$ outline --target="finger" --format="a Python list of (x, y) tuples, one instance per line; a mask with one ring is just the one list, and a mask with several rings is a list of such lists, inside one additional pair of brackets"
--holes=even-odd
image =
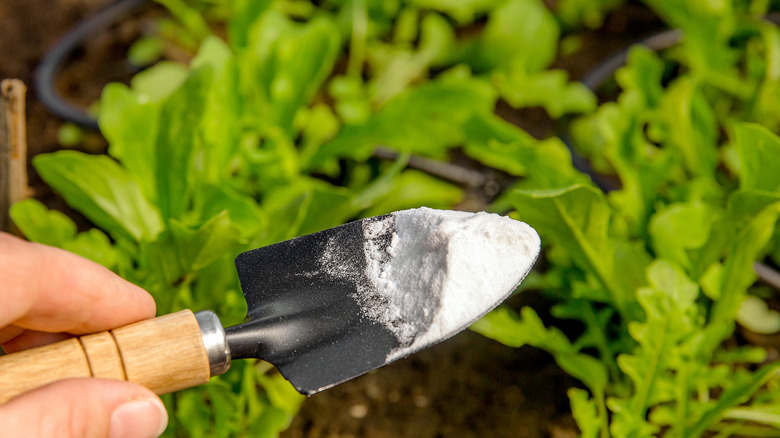
[(153, 317), (155, 313), (155, 304), (150, 295), (142, 289), (124, 280), (103, 266), (63, 250), (43, 245), (27, 242), (4, 233), (0, 233), (0, 276), (3, 286), (0, 294), (3, 304), (0, 308), (0, 328), (12, 324), (22, 328), (51, 332), (67, 332), (75, 334), (82, 334), (113, 328)]
[(121, 438), (134, 438), (157, 437), (164, 431), (168, 420), (167, 414), (160, 399), (146, 388), (128, 382), (90, 378), (59, 381), (18, 396), (0, 407), (0, 428), (4, 437)]
[(4, 342), (0, 342), (0, 346), (8, 354), (53, 343), (73, 337), (73, 336), (63, 333), (55, 333), (41, 332), (30, 330), (24, 330), (18, 335)]

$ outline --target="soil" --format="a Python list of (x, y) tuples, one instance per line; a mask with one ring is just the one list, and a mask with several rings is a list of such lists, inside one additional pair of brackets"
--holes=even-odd
[[(570, 414), (566, 390), (578, 383), (557, 367), (549, 354), (528, 347), (512, 349), (467, 331), (432, 348), (309, 398), (283, 437), (471, 437), (482, 436), (505, 437), (575, 437), (578, 433)], [(35, 97), (33, 71), (45, 52), (75, 23), (110, 3), (110, 0), (1, 0), (0, 5), (0, 78), (16, 77), (23, 80), (30, 88), (27, 101), (29, 157), (58, 149), (57, 135), (62, 122), (50, 114)], [(143, 20), (133, 19), (116, 26), (108, 32), (96, 36), (81, 50), (61, 73), (57, 85), (59, 90), (73, 102), (85, 107), (97, 100), (104, 85), (112, 81), (127, 82), (134, 71), (125, 61), (127, 45), (143, 30)], [(602, 30), (584, 33), (581, 52), (557, 60), (556, 66), (567, 69), (574, 78), (578, 78), (609, 54), (659, 26), (658, 21), (642, 6), (630, 2), (627, 7), (609, 17)], [(504, 106), (498, 108), (501, 115), (539, 137), (552, 135), (555, 127), (543, 111), (531, 109), (518, 112)], [(30, 181), (36, 197), (51, 207), (66, 211), (84, 227), (88, 223), (43, 184), (30, 165)], [(527, 293), (510, 299), (509, 305), (515, 309), (530, 304), (543, 316), (548, 303), (537, 294)], [(105, 148), (105, 141), (93, 134), (84, 145), (90, 152), (101, 153)], [(140, 14), (155, 14), (147, 10)]]

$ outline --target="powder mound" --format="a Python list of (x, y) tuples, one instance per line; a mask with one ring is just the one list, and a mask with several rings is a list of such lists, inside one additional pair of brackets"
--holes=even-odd
[(536, 232), (526, 224), (497, 214), (448, 211), (421, 208), (397, 212), (377, 220), (364, 222), (363, 228), (367, 283), (358, 289), (357, 299), (363, 308), (364, 316), (380, 323), (393, 333), (401, 346), (389, 354), (388, 361), (404, 356), (455, 334), (485, 314), (509, 295), (523, 279), (535, 261), (540, 249), (540, 241)]

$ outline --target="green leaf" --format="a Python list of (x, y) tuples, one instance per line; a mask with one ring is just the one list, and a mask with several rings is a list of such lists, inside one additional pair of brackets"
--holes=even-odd
[(319, 162), (335, 157), (347, 157), (362, 161), (366, 159), (378, 145), (385, 145), (401, 151), (436, 155), (440, 155), (447, 148), (461, 143), (464, 139), (463, 124), (471, 118), (473, 114), (492, 112), (495, 96), (490, 86), (479, 80), (466, 77), (445, 77), (424, 84), (400, 94), (394, 98), (365, 124), (345, 127), (334, 140), (322, 146), (312, 161)]
[(134, 76), (131, 81), (131, 87), (137, 96), (140, 102), (144, 103), (149, 102), (158, 102), (167, 98), (184, 83), (189, 74), (189, 69), (184, 65), (180, 63), (169, 61), (162, 61)]
[(780, 332), (780, 312), (770, 310), (766, 302), (758, 297), (748, 295), (744, 297), (738, 308), (735, 318), (738, 323), (752, 332), (762, 334), (774, 334)]
[(546, 189), (564, 187), (579, 183), (586, 184), (590, 181), (572, 166), (571, 153), (561, 141), (555, 138), (542, 141), (537, 141), (523, 131), (492, 115), (478, 115), (465, 124), (465, 128), (468, 140), (464, 149), (465, 153), (484, 164), (494, 168), (503, 170), (513, 175), (527, 177), (518, 184), (525, 189), (535, 188)]
[(80, 145), (84, 141), (85, 133), (80, 127), (72, 123), (65, 123), (59, 128), (57, 137), (60, 145), (67, 148), (71, 148)]
[(450, 56), (455, 43), (455, 34), (448, 21), (436, 13), (429, 13), (422, 18), (420, 40), (417, 52), (402, 46), (383, 44), (377, 44), (369, 47), (369, 62), (376, 75), (369, 83), (369, 95), (376, 104), (381, 105), (407, 88), (409, 84), (424, 77), (430, 68), (436, 63)]
[(585, 26), (592, 29), (596, 29), (601, 27), (607, 14), (621, 6), (625, 0), (560, 0), (555, 4), (554, 11), (559, 19), (569, 27), (576, 27)]
[(34, 166), (43, 179), (64, 198), (70, 206), (81, 212), (96, 224), (104, 229), (116, 239), (123, 238), (139, 241), (153, 239), (162, 229), (159, 211), (146, 199), (134, 176), (110, 158), (103, 156), (93, 156), (73, 151), (61, 151), (50, 154), (36, 156), (33, 160)]
[(184, 28), (188, 31), (198, 40), (204, 40), (211, 32), (209, 26), (204, 17), (195, 9), (191, 7), (183, 0), (154, 0), (158, 3), (166, 7)]
[(466, 48), (468, 61), (480, 72), (498, 67), (508, 66), (531, 73), (540, 71), (549, 66), (555, 58), (560, 31), (554, 16), (541, 0), (509, 0), (492, 11), (484, 30), (475, 44)]
[(212, 413), (214, 420), (213, 428), (217, 436), (228, 437), (232, 432), (237, 431), (239, 426), (236, 413), (238, 408), (235, 394), (230, 386), (222, 380), (213, 377), (205, 387), (211, 401)]
[(146, 66), (156, 61), (162, 56), (164, 48), (164, 44), (163, 40), (155, 36), (143, 37), (132, 43), (128, 50), (127, 57), (130, 62), (136, 66)]
[(431, 9), (440, 11), (449, 15), (459, 23), (467, 23), (472, 21), (480, 14), (488, 11), (503, 3), (503, 0), (462, 0), (455, 2), (444, 0), (410, 0), (409, 3), (424, 9)]
[(273, 406), (281, 409), (291, 417), (296, 414), (305, 397), (296, 391), (294, 387), (286, 380), (279, 373), (270, 375), (264, 374), (258, 375), (258, 380), (265, 390)]
[(242, 245), (239, 231), (231, 221), (227, 211), (223, 211), (196, 229), (192, 229), (173, 219), (170, 224), (171, 237), (173, 246), (178, 257), (178, 261), (182, 272), (193, 272), (203, 269), (224, 255), (237, 255)]
[(595, 109), (597, 105), (596, 96), (583, 84), (576, 82), (569, 82), (568, 73), (562, 70), (547, 70), (542, 72), (528, 73), (522, 70), (514, 70), (507, 74), (497, 73), (493, 76), (494, 83), (502, 98), (515, 108), (542, 106), (550, 116), (557, 119), (566, 114), (575, 113), (586, 113)]
[(780, 366), (780, 362), (776, 362), (764, 366), (755, 372), (747, 378), (742, 379), (723, 393), (714, 405), (706, 410), (701, 416), (693, 427), (691, 431), (692, 436), (699, 436), (705, 431), (707, 427), (718, 421), (724, 414), (727, 409), (745, 402), (769, 379), (777, 375)]
[(396, 179), (395, 185), (384, 198), (378, 201), (362, 215), (367, 217), (379, 215), (401, 210), (423, 206), (432, 208), (445, 209), (450, 208), (462, 199), (463, 193), (461, 189), (453, 185), (432, 177), (425, 173), (412, 170), (403, 171)]
[(587, 391), (576, 388), (572, 388), (568, 390), (568, 394), (571, 406), (572, 414), (580, 431), (582, 438), (598, 438), (604, 419), (597, 412), (597, 407), (595, 401), (590, 399)]
[(156, 155), (156, 176), (159, 208), (165, 223), (172, 218), (181, 218), (190, 197), (191, 161), (198, 143), (200, 125), (212, 79), (211, 69), (202, 68), (193, 72), (189, 78), (162, 104), (159, 120), (159, 130), (157, 135), (155, 151)]
[(664, 69), (664, 63), (656, 52), (642, 45), (635, 45), (628, 51), (627, 65), (617, 70), (614, 78), (623, 90), (619, 98), (620, 104), (625, 108), (634, 110), (651, 109), (658, 107), (662, 100), (664, 92), (662, 84)]
[[(270, 224), (280, 224), (269, 229), (270, 234), (264, 238), (263, 244), (269, 244), (301, 235), (323, 230), (343, 223), (354, 216), (357, 212), (352, 203), (352, 195), (349, 190), (326, 183), (312, 178), (301, 178), (286, 186), (278, 188), (267, 196), (262, 205), (264, 211), (268, 213)], [(322, 214), (325, 210), (329, 214)]]
[(607, 370), (603, 363), (588, 355), (580, 354), (562, 332), (555, 328), (546, 328), (536, 313), (529, 307), (523, 307), (520, 318), (505, 307), (499, 307), (472, 325), (471, 329), (487, 337), (516, 348), (527, 344), (544, 349), (552, 354), (555, 358), (557, 363), (570, 374), (584, 383), (595, 393), (603, 394), (607, 383)]
[(41, 202), (34, 199), (26, 199), (14, 204), (10, 210), (10, 216), (28, 240), (65, 249), (69, 251), (113, 269), (116, 267), (118, 255), (107, 236), (98, 229), (93, 228), (85, 232), (78, 233), (74, 222), (60, 211), (47, 209)]
[(739, 155), (740, 167), (740, 187), (744, 190), (754, 189), (773, 192), (780, 190), (780, 166), (777, 161), (777, 157), (780, 156), (780, 138), (763, 126), (751, 124), (737, 124), (735, 128), (735, 145)]
[(691, 76), (701, 78), (725, 91), (746, 97), (748, 91), (744, 79), (737, 74), (735, 64), (738, 54), (737, 50), (732, 44), (732, 39), (735, 35), (737, 21), (741, 14), (735, 11), (736, 2), (726, 1), (712, 2), (697, 0), (687, 0), (683, 3), (665, 0), (646, 0), (646, 4), (671, 27), (681, 29), (684, 35), (677, 56), (683, 63), (691, 68)]
[(653, 131), (656, 139), (676, 149), (683, 159), (687, 169), (697, 176), (712, 177), (718, 160), (716, 144), (718, 132), (714, 112), (702, 93), (701, 87), (689, 78), (683, 77), (673, 82), (667, 89), (661, 103), (659, 116), (660, 122)]
[(249, 37), (247, 51), (241, 55), (240, 64), (245, 85), (249, 86), (247, 93), (255, 99), (256, 110), (262, 112), (265, 123), (270, 122), (292, 136), (291, 130), (296, 116), (300, 109), (307, 106), (333, 67), (340, 48), (340, 36), (333, 22), (323, 17), (315, 19), (303, 25), (292, 22), (278, 12), (270, 11), (263, 15), (261, 19), (253, 25)]
[(714, 214), (706, 204), (698, 201), (694, 202), (671, 204), (661, 209), (652, 216), (649, 225), (649, 232), (652, 238), (654, 248), (659, 256), (673, 261), (686, 268), (690, 268), (692, 264), (687, 251), (701, 247), (706, 243), (709, 236)]
[(743, 228), (730, 231), (737, 236), (727, 255), (721, 275), (720, 296), (714, 304), (706, 330), (705, 340), (702, 344), (702, 348), (714, 349), (713, 344), (719, 343), (731, 334), (734, 318), (748, 288), (756, 279), (756, 275), (753, 269), (753, 265), (763, 251), (765, 246), (772, 236), (777, 221), (780, 216), (780, 204), (773, 204), (762, 211)]
[[(659, 258), (647, 268), (647, 278), (650, 286), (638, 290), (638, 298), (646, 316), (643, 322), (633, 322), (629, 324), (629, 331), (638, 344), (631, 354), (623, 354), (618, 357), (618, 365), (630, 378), (633, 384), (631, 395), (625, 399), (611, 398), (609, 404), (615, 415), (611, 425), (611, 432), (617, 436), (641, 436), (657, 430), (658, 426), (646, 421), (647, 412), (654, 405), (674, 400), (676, 390), (687, 400), (689, 381), (678, 382), (673, 379), (671, 369), (686, 361), (678, 356), (688, 353), (687, 348), (679, 346), (686, 337), (700, 328), (695, 301), (698, 296), (698, 288), (677, 265)], [(680, 388), (680, 383), (687, 386)]]
[(64, 214), (56, 210), (50, 210), (37, 199), (26, 199), (16, 203), (10, 208), (9, 215), (28, 240), (52, 246), (60, 247), (75, 236), (77, 230), (74, 222)]
[(255, 200), (248, 196), (237, 192), (227, 187), (206, 185), (199, 188), (193, 199), (193, 215), (197, 217), (196, 223), (202, 224), (226, 210), (232, 224), (240, 230), (242, 237), (249, 238), (255, 237), (269, 225), (268, 217)]
[(108, 153), (118, 160), (132, 173), (136, 175), (145, 195), (151, 200), (157, 200), (155, 175), (156, 161), (155, 144), (158, 128), (159, 105), (151, 102), (146, 97), (140, 96), (122, 84), (113, 83), (106, 86), (103, 90), (100, 103), (100, 110), (98, 120), (101, 132), (109, 142)]
[(272, 0), (235, 0), (231, 2), (232, 8), (228, 25), (228, 40), (232, 48), (240, 49), (246, 47), (248, 43), (248, 37), (251, 26), (258, 20), (261, 15), (267, 11), (269, 7), (273, 2)]
[(242, 116), (242, 98), (239, 91), (239, 74), (235, 59), (228, 46), (219, 38), (212, 36), (205, 39), (197, 55), (192, 62), (192, 69), (209, 66), (214, 72), (213, 82), (209, 89), (201, 123), (203, 140), (203, 147), (200, 151), (201, 155), (196, 156), (197, 168), (202, 168), (202, 179), (214, 183), (227, 179), (236, 166), (231, 161), (235, 159), (240, 143)]
[(610, 300), (628, 320), (636, 319), (636, 310), (634, 306), (634, 287), (642, 284), (628, 285), (619, 283), (616, 276), (616, 262), (616, 243), (607, 236), (610, 217), (610, 209), (602, 193), (592, 187), (580, 185), (574, 185), (566, 188), (551, 190), (514, 190), (507, 197), (508, 202), (516, 209), (518, 217), (539, 231), (542, 237), (565, 249), (577, 265), (597, 278), (609, 294)]
[(110, 269), (115, 270), (120, 256), (118, 252), (114, 247), (106, 234), (96, 228), (92, 228), (84, 232), (79, 233), (72, 239), (66, 242), (60, 247), (66, 250), (98, 263)]
[(726, 214), (714, 221), (712, 225), (712, 230), (706, 244), (699, 249), (691, 251), (693, 263), (692, 276), (697, 277), (703, 275), (715, 263), (719, 261), (740, 236), (740, 230), (748, 226), (751, 220), (755, 219), (766, 209), (780, 202), (780, 193), (750, 190), (738, 190), (729, 197)]

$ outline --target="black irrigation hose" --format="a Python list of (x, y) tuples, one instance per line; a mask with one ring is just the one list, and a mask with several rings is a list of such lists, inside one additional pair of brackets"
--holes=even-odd
[(96, 14), (80, 22), (59, 41), (44, 57), (35, 72), (34, 81), (37, 96), (40, 100), (52, 113), (65, 120), (83, 127), (98, 130), (97, 120), (88, 114), (85, 110), (66, 101), (55, 89), (55, 78), (60, 68), (72, 52), (84, 44), (89, 36), (112, 25), (120, 18), (132, 12), (147, 2), (149, 0), (119, 0)]

